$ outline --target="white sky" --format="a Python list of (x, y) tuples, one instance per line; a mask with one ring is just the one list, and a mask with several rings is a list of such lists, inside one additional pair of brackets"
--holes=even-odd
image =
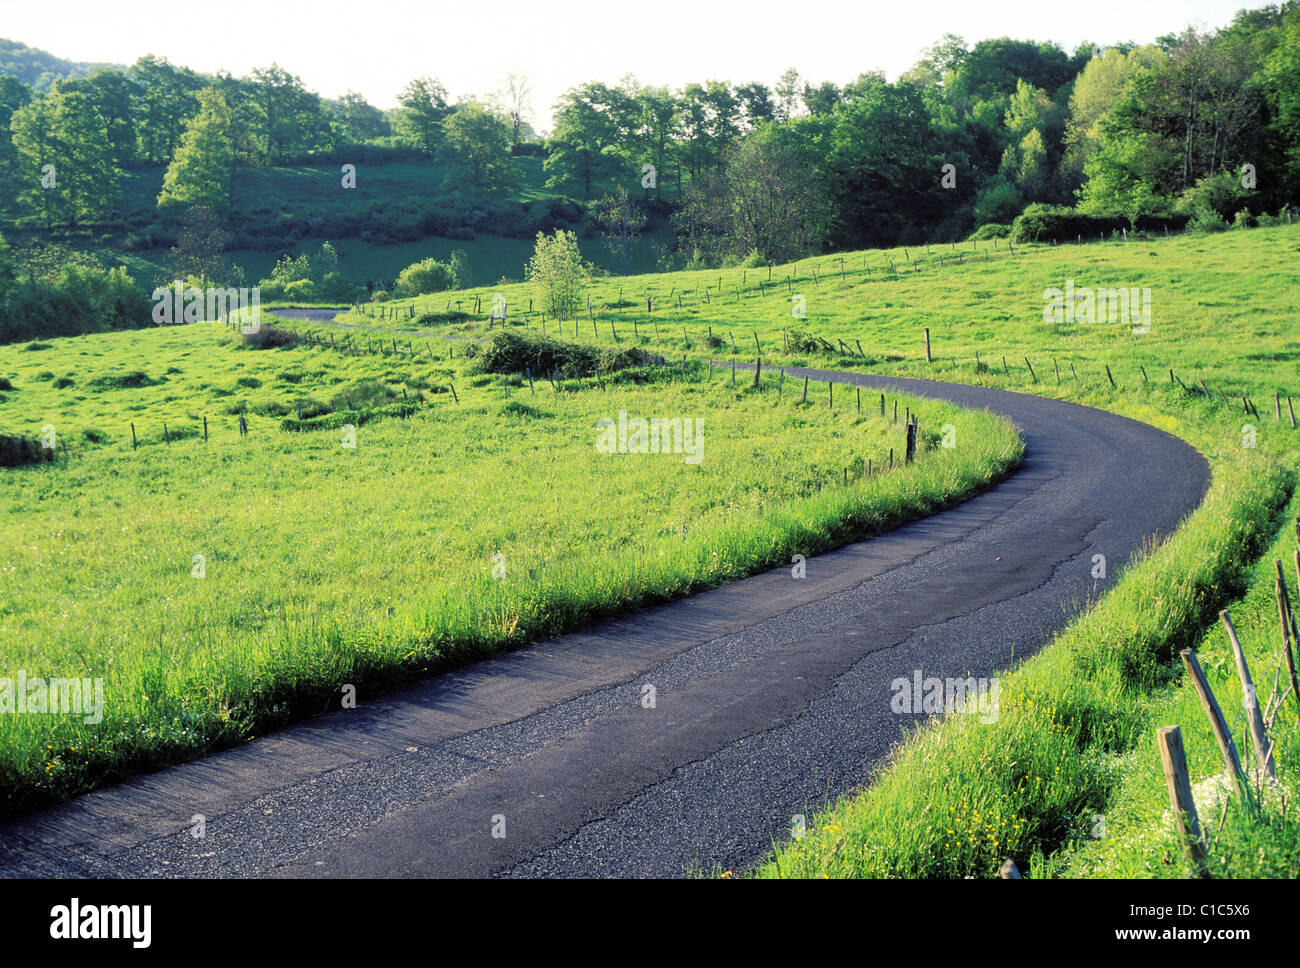
[(807, 80), (843, 83), (865, 70), (883, 70), (892, 81), (915, 62), (922, 50), (950, 31), (970, 43), (992, 37), (1055, 41), (1068, 51), (1087, 39), (1102, 45), (1130, 40), (1142, 43), (1191, 25), (1214, 28), (1228, 23), (1238, 8), (1264, 6), (1263, 0), (1101, 0), (1068, 4), (1055, 0), (877, 0), (765, 3), (760, 0), (503, 0), (447, 3), (443, 0), (219, 0), (214, 4), (183, 0), (64, 0), (56, 4), (19, 0), (0, 0), (0, 35), (72, 60), (129, 63), (150, 52), (205, 73), (224, 69), (238, 76), (275, 61), (327, 98), (355, 88), (381, 109), (395, 106), (397, 94), (410, 78), (427, 73), (442, 79), (453, 98), (491, 93), (512, 69), (532, 78), (533, 125), (545, 129), (555, 97), (574, 84), (595, 80), (613, 83), (630, 71), (646, 84), (673, 86), (710, 79), (772, 83), (786, 67), (795, 66)]

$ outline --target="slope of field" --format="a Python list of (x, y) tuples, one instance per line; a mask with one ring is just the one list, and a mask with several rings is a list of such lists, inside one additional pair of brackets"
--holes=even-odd
[[(1247, 594), (1254, 615), (1272, 593), (1267, 550), (1284, 524), (1300, 461), (1300, 438), (1290, 417), (1300, 385), (1300, 295), (1294, 283), (1300, 227), (1278, 226), (1245, 231), (1007, 249), (1006, 242), (851, 253), (767, 269), (738, 269), (597, 281), (567, 332), (615, 343), (638, 331), (667, 352), (752, 358), (761, 352), (765, 365), (805, 364), (988, 385), (1073, 400), (1140, 419), (1187, 439), (1210, 459), (1216, 482), (1209, 498), (1180, 533), (1128, 570), (1117, 590), (1005, 683), (1008, 700), (998, 724), (982, 727), (967, 717), (948, 718), (907, 745), (862, 795), (832, 808), (761, 871), (771, 876), (992, 876), (1006, 856), (1035, 873), (1117, 871), (1176, 877), (1187, 873), (1177, 849), (1147, 866), (1149, 837), (1170, 838), (1165, 827), (1067, 861), (1114, 806), (1118, 830), (1161, 809), (1153, 765), (1153, 730), (1175, 709), (1195, 766), (1204, 771), (1217, 751), (1175, 654), (1179, 648), (1201, 645), (1234, 730), (1245, 722), (1215, 612)], [(1220, 876), (1294, 875), (1300, 825), (1272, 802), (1266, 829), (1228, 827)], [(1151, 318), (1057, 321), (1044, 317), (1052, 289), (1137, 289), (1150, 291)], [(1296, 790), (1300, 764), (1281, 755), (1295, 744), (1295, 711), (1284, 709), (1273, 723), (1283, 790)], [(1257, 616), (1244, 642), (1253, 669), (1276, 670), (1280, 638)], [(557, 324), (527, 311), (532, 292), (521, 286), (481, 291), (485, 308), (497, 290), (532, 329)], [(383, 320), (370, 317), (373, 307), (351, 317), (374, 326), (409, 325), (388, 306)], [(1247, 845), (1289, 844), (1262, 866)], [(478, 332), (487, 320), (432, 327), (443, 332)], [(924, 359), (927, 327), (933, 360)]]
[[(849, 396), (801, 403), (794, 383), (769, 373), (757, 388), (698, 367), (652, 366), (557, 381), (475, 372), (459, 347), (418, 342), (366, 356), (306, 345), (259, 351), (215, 323), (0, 347), (0, 374), (5, 375), (4, 430), (38, 436), (52, 426), (62, 449), (59, 460), (2, 472), (0, 545), (7, 549), (0, 579), (0, 629), (7, 665), (32, 677), (103, 677), (106, 697), (102, 724), (65, 716), (0, 716), (0, 769), (7, 813), (229, 744), (290, 719), (338, 705), (343, 686), (382, 687), (588, 623), (597, 617), (677, 596), (870, 534), (974, 493), (1008, 472), (1020, 455), (1019, 439), (1007, 423), (940, 403), (898, 399), (898, 420)], [(703, 420), (703, 449), (691, 453), (603, 454), (596, 447), (601, 417), (617, 421), (621, 414)], [(921, 420), (920, 458), (913, 466), (880, 472), (903, 458), (903, 413)], [(955, 451), (938, 446), (944, 423), (972, 443)]]

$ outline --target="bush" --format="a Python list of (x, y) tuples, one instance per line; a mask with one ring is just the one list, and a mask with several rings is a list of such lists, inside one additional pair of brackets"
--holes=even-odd
[(998, 238), (1007, 238), (1010, 234), (1013, 227), (1009, 224), (1002, 224), (990, 222), (982, 225), (965, 240), (968, 241), (981, 241)]
[(1024, 208), (1024, 204), (1018, 192), (1009, 182), (1000, 179), (983, 188), (977, 196), (974, 208), (974, 214), (977, 224), (981, 225), (989, 223), (1008, 223), (1017, 218)]
[[(1253, 193), (1242, 187), (1237, 175), (1229, 172), (1219, 172), (1201, 177), (1195, 184), (1183, 191), (1175, 204), (1175, 212), (1192, 216), (1192, 221), (1214, 226), (1222, 223), (1226, 226), (1226, 219), (1241, 208), (1241, 203)], [(1210, 217), (1211, 213), (1218, 216), (1217, 220)]]
[(131, 389), (157, 385), (162, 380), (155, 380), (142, 371), (133, 371), (128, 373), (107, 375), (95, 378), (88, 383), (88, 387), (94, 389)]
[[(1027, 206), (1012, 224), (1010, 237), (1013, 242), (1069, 242), (1080, 238), (1087, 240), (1114, 234), (1131, 226), (1127, 217), (1086, 214), (1072, 208), (1035, 203)], [(1138, 218), (1134, 227), (1142, 231), (1181, 230), (1187, 223), (1187, 216), (1180, 214), (1167, 215), (1145, 215)]]
[(471, 314), (456, 310), (451, 311), (424, 313), (415, 320), (416, 325), (427, 326), (466, 322), (472, 318)]
[(40, 441), (16, 435), (0, 435), (0, 467), (14, 467), (54, 460), (54, 450), (42, 446)]
[(535, 334), (505, 331), (497, 333), (488, 345), (480, 348), (476, 355), (474, 367), (478, 373), (522, 374), (527, 369), (537, 380), (555, 372), (567, 376), (580, 376), (612, 372), (634, 367), (664, 364), (664, 358), (644, 350), (633, 348), (623, 349), (568, 343)]
[(298, 335), (293, 331), (281, 328), (266, 326), (262, 326), (256, 332), (243, 334), (244, 345), (253, 349), (267, 349), (294, 346), (299, 340)]
[(395, 290), (398, 297), (411, 297), (453, 289), (456, 283), (456, 278), (450, 266), (435, 259), (429, 258), (413, 264), (402, 270), (396, 281)]

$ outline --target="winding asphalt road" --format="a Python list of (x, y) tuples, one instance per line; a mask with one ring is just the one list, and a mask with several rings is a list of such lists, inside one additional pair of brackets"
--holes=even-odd
[[(0, 827), (0, 876), (672, 876), (751, 867), (789, 833), (793, 818), (864, 782), (905, 732), (925, 716), (891, 712), (891, 682), (898, 677), (992, 676), (1042, 647), (1151, 537), (1167, 535), (1200, 502), (1210, 478), (1206, 462), (1188, 445), (1149, 426), (1078, 405), (996, 390), (924, 381), (791, 369), (789, 374), (939, 398), (1005, 415), (1019, 426), (1028, 446), (1023, 467), (1007, 481), (961, 506), (808, 561), (805, 580), (783, 568), (475, 665), (402, 692), (326, 715), (214, 756), (120, 784)], [(1108, 580), (1091, 578), (1096, 554), (1106, 556)], [(207, 818), (204, 838), (192, 837), (196, 814)], [(655, 689), (653, 709), (642, 703), (647, 684)]]

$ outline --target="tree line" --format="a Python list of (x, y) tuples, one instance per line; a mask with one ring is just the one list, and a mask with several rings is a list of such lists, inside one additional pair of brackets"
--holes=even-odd
[(203, 75), (151, 55), (126, 68), (101, 67), (38, 91), (9, 74), (0, 77), (0, 177), (17, 192), (16, 222), (52, 231), (113, 224), (123, 172), (143, 166), (166, 166), (157, 211), (181, 219), (198, 208), (220, 220), (239, 210), (235, 174), (239, 167), (350, 159), (362, 147), (378, 158), (437, 158), (443, 165), (442, 193), (477, 208), (518, 199), (521, 153), (542, 157), (547, 189), (603, 229), (623, 261), (649, 216), (670, 217), (682, 263), (693, 265), (781, 260), (816, 251), (964, 238), (973, 231), (998, 234), (1026, 212), (1041, 221), (1052, 212), (1138, 220), (1177, 213), (1206, 229), (1295, 204), (1300, 172), (1300, 3), (1241, 11), (1223, 29), (1169, 34), (1145, 45), (1081, 46), (1069, 53), (1055, 44), (999, 38), (971, 44), (947, 34), (895, 82), (871, 71), (846, 84), (809, 84), (790, 68), (772, 84), (710, 80), (677, 88), (645, 86), (633, 78), (576, 85), (553, 105), (554, 132), (540, 139), (529, 125), (530, 83), (514, 74), (493, 94), (453, 101), (436, 77), (418, 76), (405, 87), (394, 110), (379, 110), (353, 91), (327, 100), (276, 64), (245, 76)]

